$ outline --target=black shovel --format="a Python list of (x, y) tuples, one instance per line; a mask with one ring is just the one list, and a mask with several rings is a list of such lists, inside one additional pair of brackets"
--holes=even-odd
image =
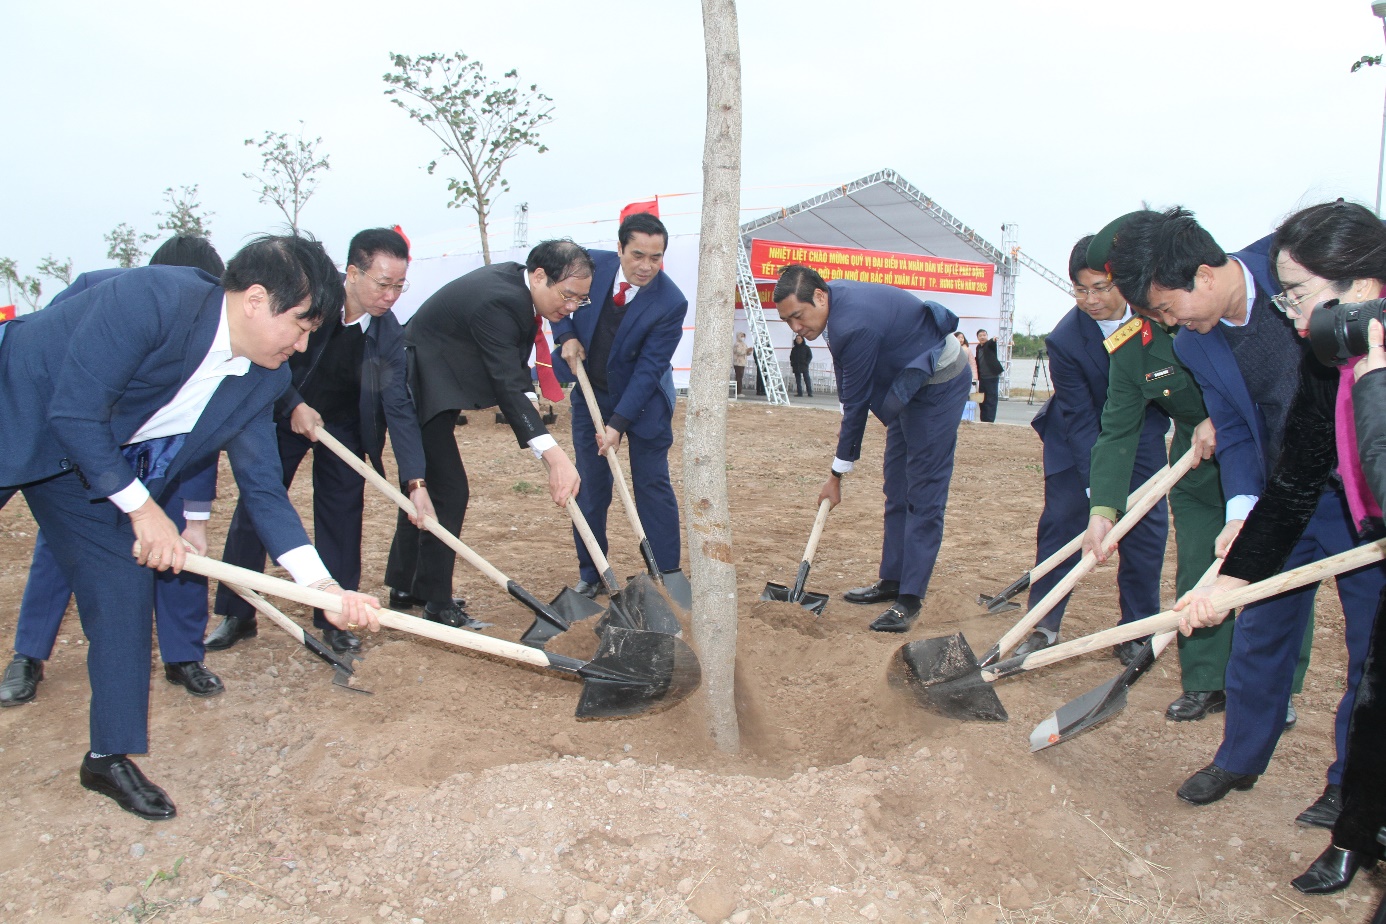
[(792, 588), (773, 582), (767, 582), (760, 600), (798, 603), (816, 616), (821, 616), (829, 597), (824, 594), (805, 591), (805, 583), (811, 568), (812, 561), (832, 503), (826, 497), (821, 502)]
[[(892, 680), (907, 687), (925, 708), (958, 719), (1006, 720), (1006, 714), (992, 686), (996, 680), (1149, 635), (1163, 635), (1177, 628), (1182, 613), (1171, 610), (1107, 629), (1068, 642), (987, 666), (979, 666), (964, 642), (948, 645), (955, 639), (935, 639), (905, 644), (898, 652), (891, 668)], [(1239, 607), (1386, 559), (1386, 540), (1379, 540), (1213, 598), (1213, 604), (1218, 610)], [(1046, 719), (1031, 737), (1032, 749), (1037, 735), (1063, 732), (1061, 728), (1050, 728)]]
[(334, 653), (318, 639), (306, 631), (254, 590), (229, 581), (221, 582), (242, 598), (261, 614), (265, 616), (299, 642), (313, 654), (333, 668), (333, 684), (351, 692), (372, 695), (370, 691), (350, 686), (354, 668), (350, 661)]
[[(661, 570), (655, 557), (624, 475), (623, 469), (614, 451), (605, 453), (613, 476), (613, 480), (632, 529), (639, 542), (639, 550), (650, 578), (663, 586), (675, 604), (686, 613), (692, 608), (692, 592), (688, 578), (679, 568)], [(604, 423), (582, 360), (577, 360), (571, 365), (578, 379), (587, 402), (589, 413), (598, 432), (604, 431)]]
[[(1009, 585), (995, 595), (978, 594), (977, 603), (993, 614), (1020, 607), (1020, 605), (1011, 599), (1029, 588), (1034, 581), (1038, 580), (1082, 548), (1085, 533), (1080, 533), (1059, 550), (1023, 574)], [(1128, 510), (1138, 505), (1145, 492), (1169, 471), (1167, 464), (1128, 496), (1127, 505)]]
[[(377, 613), (382, 626), (426, 637), (522, 665), (552, 670), (580, 679), (584, 683), (575, 714), (580, 719), (615, 718), (657, 712), (683, 701), (699, 686), (701, 675), (699, 661), (685, 642), (670, 635), (612, 626), (603, 636), (594, 659), (586, 662), (381, 608)], [(184, 566), (186, 570), (332, 612), (341, 612), (341, 597), (200, 556), (188, 554)]]

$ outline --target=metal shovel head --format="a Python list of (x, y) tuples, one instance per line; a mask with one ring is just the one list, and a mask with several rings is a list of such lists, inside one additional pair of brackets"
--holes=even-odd
[(945, 716), (962, 720), (1008, 721), (1008, 715), (991, 685), (983, 679), (976, 658), (963, 635), (959, 633), (948, 637), (921, 640), (905, 644), (898, 650), (891, 667), (892, 678), (902, 681), (922, 706)]
[(624, 589), (610, 596), (606, 613), (595, 627), (595, 632), (603, 637), (609, 628), (618, 627), (675, 636), (682, 635), (682, 626), (668, 599), (661, 593), (659, 585), (646, 573), (633, 576)]
[(999, 596), (994, 597), (990, 597), (986, 595), (979, 594), (977, 598), (977, 604), (987, 609), (992, 615), (1007, 611), (1020, 608), (1020, 604), (1008, 599), (1003, 598)]
[(594, 658), (577, 671), (584, 684), (575, 715), (580, 719), (618, 718), (661, 711), (679, 703), (693, 693), (701, 682), (701, 670), (697, 657), (686, 643), (672, 635), (611, 625), (604, 634)]
[(1030, 736), (1031, 752), (1037, 751), (1070, 739), (1110, 719), (1126, 707), (1128, 690), (1154, 665), (1156, 658), (1153, 647), (1153, 639), (1147, 639), (1141, 650), (1119, 675), (1063, 705), (1038, 725)]
[[(550, 608), (571, 624), (603, 613), (605, 608), (595, 601), (565, 586), (550, 604)], [(523, 644), (542, 649), (547, 641), (560, 634), (564, 629), (537, 615), (534, 622), (520, 638)]]
[(679, 568), (661, 571), (662, 582), (667, 592), (677, 606), (687, 612), (692, 610), (692, 591), (690, 583), (686, 575)]
[[(816, 616), (820, 617), (830, 597), (824, 594), (805, 591), (797, 602)], [(792, 589), (784, 585), (768, 581), (760, 598), (767, 601), (790, 602), (796, 602), (790, 600)]]

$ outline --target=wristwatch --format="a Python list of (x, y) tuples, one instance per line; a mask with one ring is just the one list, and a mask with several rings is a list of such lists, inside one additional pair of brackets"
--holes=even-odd
[(412, 494), (415, 489), (426, 487), (425, 479), (421, 478), (417, 478), (407, 481), (407, 492)]

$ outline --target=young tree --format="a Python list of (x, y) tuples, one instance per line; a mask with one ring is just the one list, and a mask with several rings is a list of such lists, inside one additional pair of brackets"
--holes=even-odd
[(60, 263), (51, 254), (41, 260), (37, 267), (37, 272), (41, 275), (50, 277), (62, 283), (64, 287), (71, 285), (73, 264), (71, 258), (64, 262)]
[(317, 149), (323, 140), (319, 137), (306, 141), (302, 133), (304, 124), (301, 120), (298, 134), (292, 138), (287, 133), (266, 131), (260, 140), (245, 139), (245, 146), (256, 146), (261, 156), (262, 174), (243, 173), (244, 177), (260, 184), (259, 202), (274, 204), (284, 215), (294, 233), (298, 233), (300, 213), (316, 190), (318, 179), (313, 176), (317, 172), (330, 170), (329, 155), (318, 156)]
[[(508, 189), (508, 182), (500, 176), (503, 165), (525, 147), (535, 147), (540, 154), (548, 149), (539, 141), (538, 128), (551, 120), (551, 98), (538, 91), (534, 83), (524, 90), (514, 69), (503, 74), (503, 83), (487, 78), (481, 63), (460, 52), (449, 55), (435, 53), (413, 57), (391, 53), (396, 72), (383, 75), (392, 101), (433, 134), (444, 146), (443, 156), (453, 155), (462, 162), (463, 178), (449, 177), (448, 189), (454, 196), (448, 207), (474, 209), (477, 219), (484, 263), (491, 263), (487, 225), (492, 202)], [(440, 162), (434, 160), (426, 168), (431, 175)]]
[(702, 0), (708, 92), (703, 160), (703, 194), (697, 299), (699, 305), (719, 307), (700, 314), (695, 336), (684, 444), (684, 503), (693, 592), (692, 634), (701, 658), (711, 732), (719, 750), (739, 751), (739, 731), (735, 703), (735, 664), (737, 629), (736, 567), (733, 560), (726, 471), (727, 360), (732, 348), (733, 316), (730, 292), (737, 274), (742, 118), (739, 51), (735, 0)]
[(157, 236), (153, 234), (139, 233), (130, 225), (122, 222), (111, 231), (104, 235), (104, 239), (108, 244), (107, 258), (116, 261), (120, 268), (130, 268), (144, 264), (144, 245), (154, 240)]
[(38, 310), (42, 289), (41, 281), (36, 277), (19, 275), (17, 262), (11, 258), (0, 256), (0, 281), (3, 281), (7, 292), (7, 302), (15, 304), (14, 294), (17, 289), (22, 300), (29, 305), (30, 312)]
[(204, 210), (198, 200), (198, 184), (192, 186), (168, 187), (163, 194), (170, 206), (167, 211), (153, 213), (162, 220), (156, 226), (158, 230), (167, 231), (177, 236), (210, 237), (210, 218), (214, 213)]

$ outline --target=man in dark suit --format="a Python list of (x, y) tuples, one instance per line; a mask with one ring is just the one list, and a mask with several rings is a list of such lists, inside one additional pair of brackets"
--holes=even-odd
[[(542, 335), (542, 321), (558, 322), (588, 303), (594, 265), (584, 249), (569, 240), (550, 240), (533, 247), (525, 265), (509, 262), (484, 266), (445, 285), (426, 300), (405, 328), (410, 357), (409, 375), (421, 429), (427, 479), (440, 525), (456, 535), (462, 527), (469, 496), (468, 481), (453, 432), (459, 411), (497, 406), (503, 412), (519, 443), (547, 463), (550, 497), (560, 507), (577, 494), (580, 478), (574, 465), (548, 432), (530, 396), (532, 380), (527, 358)], [(427, 614), (436, 614), (453, 605), (452, 579), (455, 557), (453, 551), (430, 534), (415, 528), (401, 511), (387, 566), (386, 581), (396, 591), (424, 601)]]
[[(1031, 423), (1043, 442), (1044, 506), (1038, 525), (1036, 563), (1042, 562), (1088, 528), (1092, 449), (1099, 437), (1101, 416), (1108, 397), (1109, 355), (1102, 342), (1131, 317), (1125, 298), (1105, 277), (1086, 266), (1091, 234), (1079, 240), (1070, 254), (1069, 273), (1079, 301), (1045, 338), (1054, 393)], [(1119, 594), (1122, 623), (1160, 611), (1160, 582), (1168, 530), (1167, 502), (1162, 499), (1120, 543)], [(1165, 464), (1164, 436), (1169, 427), (1169, 417), (1154, 403), (1140, 410), (1144, 420), (1130, 480), (1131, 491), (1142, 484)], [(1013, 653), (1018, 657), (1055, 643), (1069, 597), (1062, 599)], [(1029, 599), (1030, 608), (1044, 598), (1081, 557), (1078, 553), (1031, 584)]]
[(824, 335), (833, 359), (843, 417), (835, 459), (818, 498), (835, 506), (841, 501), (841, 479), (859, 456), (868, 413), (873, 412), (888, 427), (884, 457), (884, 542), (878, 582), (845, 595), (849, 602), (868, 603), (895, 599), (895, 603), (870, 624), (874, 631), (905, 632), (918, 616), (939, 550), (960, 418), (970, 387), (970, 365), (954, 333), (958, 318), (938, 303), (921, 300), (895, 287), (848, 281), (825, 282), (815, 270), (796, 264), (782, 271), (772, 296), (781, 318), (808, 341)]
[[(635, 502), (660, 569), (678, 569), (681, 549), (678, 503), (669, 476), (668, 454), (673, 442), (672, 419), (675, 397), (670, 360), (681, 339), (688, 300), (661, 268), (669, 233), (655, 215), (638, 212), (623, 221), (618, 231), (618, 252), (589, 251), (595, 266), (591, 291), (601, 300), (552, 325), (555, 342), (561, 344), (561, 357), (555, 357), (555, 373), (571, 380), (570, 362), (583, 359), (605, 425), (598, 434), (579, 385), (570, 396), (575, 457), (584, 488), (577, 501), (604, 554), (607, 549), (606, 521), (612, 493), (612, 474), (603, 454), (617, 452), (622, 438), (627, 437)], [(574, 535), (581, 577), (574, 589), (592, 598), (603, 589), (597, 570), (580, 536)]]
[(371, 598), (341, 591), (313, 549), (280, 481), (270, 408), (290, 379), (284, 361), (305, 347), (308, 333), (341, 304), (341, 283), (322, 246), (301, 238), (257, 238), (231, 260), (222, 283), (193, 268), (149, 267), (129, 271), (61, 304), (0, 327), (0, 458), (0, 503), (21, 490), (75, 592), (89, 650), (91, 744), (80, 771), (82, 786), (111, 797), (123, 808), (150, 820), (173, 818), (177, 811), (166, 793), (147, 779), (126, 755), (147, 751), (148, 672), (155, 570), (180, 572), (187, 553), (179, 530), (158, 504), (184, 474), (206, 466), (225, 448), (266, 546), (297, 580), (343, 596), (342, 624), (379, 627)]
[[(51, 655), (72, 591), (40, 529), (35, 541), (34, 554), (23, 596), (15, 633), (15, 655), (0, 681), (0, 707), (16, 706), (34, 699), (43, 676), (43, 664)], [(207, 622), (207, 580), (198, 574), (159, 573), (155, 586), (155, 611), (160, 654), (165, 664), (165, 678), (197, 696), (214, 696), (224, 691), (222, 680), (204, 666), (202, 638)], [(169, 495), (164, 509), (181, 529), (183, 537), (201, 554), (207, 553), (206, 525), (216, 493), (216, 462), (186, 476)], [(164, 242), (151, 257), (150, 266), (194, 266), (219, 279), (225, 268), (221, 258), (206, 238), (175, 236)], [(83, 273), (49, 303), (50, 308), (128, 270), (110, 269)]]
[(982, 422), (995, 422), (999, 401), (999, 381), (1004, 371), (998, 357), (998, 341), (990, 338), (986, 330), (980, 328), (976, 333), (977, 338), (976, 359), (978, 373), (979, 387), (983, 395), (980, 412)]
[[(403, 329), (390, 310), (407, 285), (408, 242), (394, 229), (378, 228), (359, 232), (349, 244), (343, 308), (310, 335), (307, 350), (289, 360), (293, 383), (276, 405), (277, 439), (284, 484), (287, 489), (306, 453), (313, 452), (314, 544), (334, 578), (346, 589), (357, 590), (360, 584), (364, 479), (331, 450), (317, 445), (316, 428), (322, 427), (355, 454), (367, 457), (381, 474), (387, 428), (401, 479), (420, 515), (434, 516), (424, 477), (424, 464), (417, 415), (406, 385)], [(210, 650), (222, 650), (258, 633), (255, 611), (251, 605), (223, 584), (218, 590), (215, 609), (225, 620), (205, 641)], [(223, 556), (226, 562), (261, 572), (266, 554), (244, 505), (238, 504), (230, 526)], [(331, 626), (321, 610), (314, 610), (314, 624), (334, 651), (357, 651), (361, 642), (354, 633)], [(434, 618), (453, 626), (469, 625), (460, 609), (449, 608)], [(410, 603), (392, 598), (392, 607)]]
[[(1134, 304), (1144, 306), (1183, 328), (1174, 342), (1177, 353), (1197, 379), (1218, 433), (1218, 461), (1226, 476), (1227, 524), (1217, 541), (1217, 553), (1224, 556), (1277, 466), (1291, 404), (1300, 385), (1302, 363), (1313, 361), (1272, 299), (1279, 290), (1269, 263), (1269, 238), (1229, 256), (1187, 210), (1176, 208), (1165, 212), (1141, 211), (1116, 220), (1109, 261), (1113, 278)], [(1227, 713), (1223, 741), (1212, 763), (1189, 778), (1177, 793), (1185, 801), (1201, 805), (1222, 799), (1232, 789), (1248, 789), (1266, 768), (1287, 720), (1288, 699), (1307, 660), (1315, 586), (1247, 607), (1237, 618), (1227, 670)], [(1349, 681), (1337, 716), (1338, 755), (1343, 754), (1347, 721), (1378, 598), (1386, 581), (1386, 568), (1375, 566), (1340, 576), (1335, 582), (1346, 618), (1349, 655)], [(1359, 542), (1340, 483), (1326, 492), (1285, 567), (1292, 568), (1347, 549)], [(1341, 755), (1328, 769), (1326, 791), (1295, 820), (1303, 826), (1331, 827), (1340, 809)]]

